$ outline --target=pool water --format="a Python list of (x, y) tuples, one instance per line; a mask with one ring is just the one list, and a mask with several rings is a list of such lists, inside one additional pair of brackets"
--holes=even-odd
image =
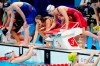
[(26, 61), (21, 63), (16, 64), (5, 61), (0, 61), (0, 66), (36, 66), (34, 65), (45, 64), (42, 62), (30, 62)]
[(9, 62), (5, 61), (0, 61), (0, 66), (20, 66), (17, 64), (13, 64)]

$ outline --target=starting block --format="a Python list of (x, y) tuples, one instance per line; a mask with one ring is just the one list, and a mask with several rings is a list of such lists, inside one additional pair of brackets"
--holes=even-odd
[[(60, 28), (49, 31), (45, 32), (45, 34), (49, 34), (51, 37), (50, 41), (47, 37), (47, 39), (45, 39), (45, 41), (49, 42), (47, 41), (52, 42), (52, 46), (53, 48), (66, 49), (81, 49), (78, 44), (74, 38), (74, 37), (79, 35), (82, 34), (82, 28), (76, 27), (78, 28), (67, 29), (69, 30), (64, 29), (60, 29)], [(51, 41), (51, 39), (52, 39), (52, 40)]]

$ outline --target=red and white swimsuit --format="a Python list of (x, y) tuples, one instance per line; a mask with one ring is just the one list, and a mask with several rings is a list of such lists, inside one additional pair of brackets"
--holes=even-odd
[[(74, 19), (74, 22), (79, 22), (79, 27), (82, 28), (84, 27), (87, 28), (87, 23), (82, 14), (81, 14), (81, 12), (79, 12), (79, 11), (73, 8), (68, 8), (68, 10), (66, 12), (68, 14), (68, 16), (71, 16)], [(60, 12), (59, 12), (58, 7), (57, 10), (59, 12), (60, 15), (59, 16), (62, 16), (62, 14), (60, 14)], [(58, 16), (58, 15), (57, 16)]]

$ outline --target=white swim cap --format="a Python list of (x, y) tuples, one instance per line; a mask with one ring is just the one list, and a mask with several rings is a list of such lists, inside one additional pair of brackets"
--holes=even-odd
[(53, 5), (48, 5), (46, 9), (47, 12), (49, 12), (55, 9), (55, 6)]

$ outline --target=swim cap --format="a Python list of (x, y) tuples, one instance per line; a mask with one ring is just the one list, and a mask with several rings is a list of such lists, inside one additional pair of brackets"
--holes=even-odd
[(13, 52), (13, 50), (7, 50), (5, 53), (5, 57), (7, 58), (11, 58), (11, 56), (10, 52)]
[(7, 58), (11, 58), (11, 54), (5, 54), (6, 59)]
[(76, 58), (76, 56), (77, 54), (73, 52), (74, 53), (70, 53), (68, 56), (68, 60), (72, 62), (74, 62)]
[(47, 12), (49, 12), (55, 9), (55, 6), (53, 5), (48, 5), (46, 9)]
[(6, 2), (4, 3), (3, 4), (3, 8), (6, 8), (10, 6), (10, 3)]

